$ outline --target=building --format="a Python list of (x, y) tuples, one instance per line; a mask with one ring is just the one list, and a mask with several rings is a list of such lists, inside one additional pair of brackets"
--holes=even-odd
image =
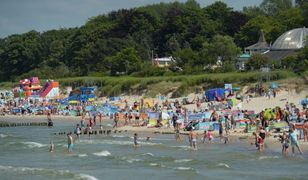
[(238, 59), (237, 64), (237, 66), (238, 70), (242, 71), (245, 70), (245, 66), (248, 61), (250, 60), (251, 56), (250, 54), (242, 54), (238, 56), (237, 61)]
[(269, 46), (265, 39), (263, 31), (260, 31), (260, 36), (258, 42), (252, 45), (245, 48), (244, 53), (238, 57), (238, 61), (237, 65), (239, 70), (245, 70), (245, 63), (247, 63), (250, 59), (253, 54), (261, 54), (266, 56), (275, 61), (280, 60), (288, 56), (296, 54), (296, 53), (307, 45), (308, 29), (304, 27), (302, 28), (297, 28), (286, 32), (276, 39), (277, 40), (273, 43), (274, 44)]
[(244, 53), (247, 54), (254, 55), (252, 54), (259, 53), (263, 53), (269, 50), (270, 47), (269, 46), (267, 42), (266, 41), (263, 31), (261, 29), (260, 34), (260, 36), (258, 42), (252, 45), (245, 48)]
[(270, 59), (275, 60), (280, 60), (288, 56), (296, 54), (296, 53), (307, 45), (308, 29), (304, 27), (302, 28), (297, 28), (286, 32), (279, 37), (270, 48), (270, 50), (269, 51), (264, 53), (264, 55), (268, 56)]
[(153, 65), (157, 65), (159, 67), (168, 67), (171, 63), (175, 62), (175, 61), (171, 55), (170, 57), (156, 58), (153, 59)]

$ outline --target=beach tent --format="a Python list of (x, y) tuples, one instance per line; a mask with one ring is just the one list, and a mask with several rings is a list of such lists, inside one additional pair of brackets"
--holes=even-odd
[(211, 89), (207, 91), (206, 92), (205, 94), (208, 100), (211, 101), (220, 101), (224, 98), (225, 90), (224, 88), (217, 88), (215, 89)]

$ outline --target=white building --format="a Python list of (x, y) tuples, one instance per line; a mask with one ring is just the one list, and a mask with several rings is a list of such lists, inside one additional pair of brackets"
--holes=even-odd
[(159, 67), (166, 67), (170, 65), (171, 63), (175, 62), (175, 61), (171, 55), (170, 57), (154, 58), (153, 61), (153, 65), (155, 65)]

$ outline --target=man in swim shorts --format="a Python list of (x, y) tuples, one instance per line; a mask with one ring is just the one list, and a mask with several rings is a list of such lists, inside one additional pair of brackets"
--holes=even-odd
[(195, 131), (194, 132), (194, 128), (192, 128), (190, 132), (191, 145), (192, 145), (193, 150), (197, 150), (197, 135)]

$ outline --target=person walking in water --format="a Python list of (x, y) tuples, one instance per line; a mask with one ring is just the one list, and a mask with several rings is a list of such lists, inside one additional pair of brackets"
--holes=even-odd
[(136, 133), (134, 133), (134, 146), (137, 147), (139, 145), (138, 140), (138, 134)]
[(72, 133), (71, 132), (67, 134), (67, 138), (68, 150), (69, 153), (72, 152), (73, 144), (73, 139), (71, 135)]
[(291, 144), (292, 148), (292, 154), (296, 153), (295, 152), (295, 148), (296, 146), (300, 154), (302, 154), (302, 151), (299, 145), (298, 138), (299, 135), (298, 134), (297, 130), (295, 129), (295, 125), (292, 125), (292, 126), (289, 137), (290, 137)]
[(53, 141), (50, 141), (50, 147), (49, 152), (54, 152), (54, 146)]
[(191, 143), (191, 147), (194, 149), (192, 150), (197, 150), (197, 135), (195, 131), (194, 132), (194, 128), (192, 128), (189, 135), (190, 137)]

